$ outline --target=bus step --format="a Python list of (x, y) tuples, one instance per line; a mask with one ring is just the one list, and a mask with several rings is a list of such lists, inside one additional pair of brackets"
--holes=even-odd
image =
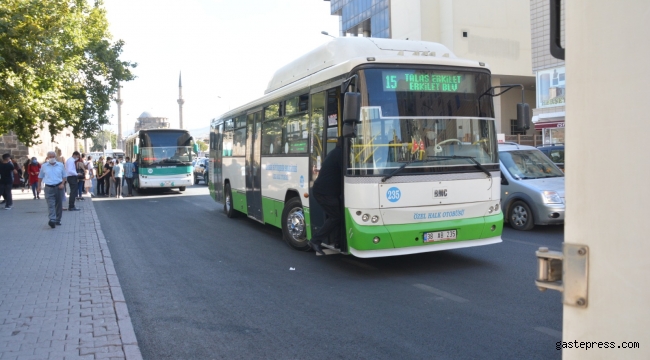
[[(323, 251), (326, 255), (339, 254), (341, 253), (340, 249), (334, 247), (334, 246), (326, 244), (321, 244), (322, 248), (323, 246)], [(323, 256), (317, 253), (316, 253), (317, 256)]]

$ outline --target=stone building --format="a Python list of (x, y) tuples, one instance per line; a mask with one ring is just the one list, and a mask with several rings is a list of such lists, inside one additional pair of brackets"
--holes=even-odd
[(139, 130), (152, 129), (165, 129), (170, 128), (170, 124), (167, 117), (157, 117), (152, 115), (148, 112), (145, 111), (138, 117), (133, 131), (138, 132)]
[(15, 160), (22, 164), (28, 158), (36, 156), (40, 163), (44, 161), (48, 151), (55, 150), (59, 159), (62, 155), (65, 158), (71, 156), (72, 152), (79, 149), (79, 145), (70, 129), (65, 129), (60, 133), (52, 138), (46, 126), (44, 129), (40, 131), (39, 138), (40, 144), (28, 147), (21, 143), (13, 132), (8, 133), (0, 136), (0, 154), (10, 153)]

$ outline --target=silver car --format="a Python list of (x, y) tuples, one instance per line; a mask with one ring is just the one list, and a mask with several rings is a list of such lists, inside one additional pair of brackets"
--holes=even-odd
[(501, 181), (501, 205), (507, 222), (516, 230), (530, 230), (536, 225), (563, 224), (565, 213), (565, 182), (564, 173), (546, 156), (539, 150), (533, 147), (514, 144), (499, 144), (500, 169), (502, 174)]

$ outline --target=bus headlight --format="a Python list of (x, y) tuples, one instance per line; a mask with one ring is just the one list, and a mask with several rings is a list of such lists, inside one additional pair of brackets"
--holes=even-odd
[(380, 238), (376, 236), (376, 237), (373, 238), (373, 242), (374, 244), (378, 244), (380, 242)]
[(377, 223), (379, 219), (380, 218), (376, 215), (374, 215), (373, 217), (372, 215), (371, 222), (373, 223)]
[(494, 206), (490, 206), (488, 212), (489, 213), (495, 212), (494, 211)]
[(558, 193), (554, 191), (543, 191), (542, 194), (543, 199), (544, 203), (551, 204), (561, 204), (562, 200)]
[(362, 221), (367, 222), (369, 220), (370, 216), (369, 214), (363, 214), (362, 219)]

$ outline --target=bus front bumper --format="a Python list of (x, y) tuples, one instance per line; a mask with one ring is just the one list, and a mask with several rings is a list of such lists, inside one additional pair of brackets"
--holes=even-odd
[[(461, 219), (394, 225), (359, 225), (352, 220), (348, 211), (346, 211), (346, 233), (349, 251), (353, 255), (359, 257), (377, 257), (403, 255), (454, 249), (493, 244), (501, 242), (501, 235), (503, 228), (503, 214)], [(447, 231), (448, 230), (456, 230), (456, 239), (452, 240), (432, 242), (423, 242), (423, 236), (425, 232)]]

